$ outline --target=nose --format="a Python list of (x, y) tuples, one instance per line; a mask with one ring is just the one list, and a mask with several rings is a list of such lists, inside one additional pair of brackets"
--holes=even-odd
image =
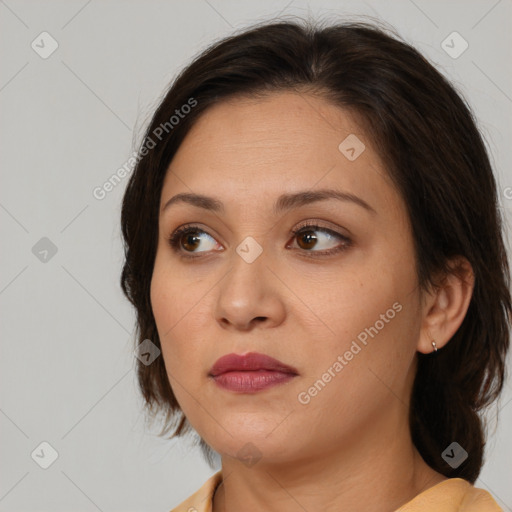
[(282, 283), (275, 277), (275, 273), (269, 268), (263, 252), (252, 264), (247, 262), (237, 254), (233, 255), (233, 265), (221, 281), (216, 289), (217, 293), (215, 304), (215, 318), (222, 328), (228, 330), (235, 330), (248, 331), (257, 326), (268, 328), (277, 326), (284, 321), (286, 312)]

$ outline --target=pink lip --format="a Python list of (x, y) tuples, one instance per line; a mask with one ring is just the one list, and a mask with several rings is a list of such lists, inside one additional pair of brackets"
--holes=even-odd
[(250, 353), (243, 355), (238, 355), (233, 353), (222, 357), (214, 364), (208, 375), (221, 387), (233, 391), (246, 393), (259, 391), (285, 382), (290, 380), (299, 374), (296, 369), (278, 360), (260, 353)]
[(226, 372), (241, 371), (256, 371), (260, 370), (277, 371), (284, 373), (298, 374), (296, 369), (287, 365), (280, 361), (269, 356), (258, 353), (253, 352), (242, 355), (232, 353), (219, 358), (211, 368), (209, 375), (216, 376)]

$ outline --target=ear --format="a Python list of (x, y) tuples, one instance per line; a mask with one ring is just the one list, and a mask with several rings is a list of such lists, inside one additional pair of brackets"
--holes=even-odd
[(450, 273), (444, 276), (440, 284), (430, 293), (425, 292), (422, 307), (422, 325), (417, 346), (417, 350), (422, 353), (430, 353), (434, 351), (432, 341), (434, 341), (437, 349), (444, 347), (456, 332), (462, 323), (470, 303), (474, 287), (474, 272), (468, 260), (460, 255), (450, 261)]

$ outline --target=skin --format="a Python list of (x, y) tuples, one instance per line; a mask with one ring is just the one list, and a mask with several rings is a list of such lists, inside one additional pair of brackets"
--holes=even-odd
[[(409, 396), (416, 369), (416, 352), (433, 352), (432, 339), (440, 350), (462, 324), (473, 290), (472, 271), (467, 261), (465, 281), (449, 275), (438, 292), (421, 293), (417, 282), (411, 229), (404, 202), (386, 174), (385, 167), (355, 116), (313, 95), (284, 92), (257, 99), (238, 99), (221, 102), (205, 112), (187, 135), (169, 167), (162, 190), (159, 240), (151, 288), (151, 300), (169, 381), (182, 410), (201, 437), (221, 455), (223, 482), (215, 494), (212, 511), (259, 510), (286, 512), (309, 510), (393, 511), (419, 493), (446, 479), (427, 465), (412, 444), (408, 424)], [(219, 388), (207, 374), (217, 358), (232, 352), (240, 354), (253, 351), (264, 353), (296, 368), (300, 374), (288, 382), (254, 394), (239, 394)], [(382, 318), (395, 302), (403, 306), (362, 348), (307, 404), (299, 403), (298, 394), (307, 390), (349, 349), (356, 336)], [(333, 199), (307, 204), (275, 216), (270, 211), (279, 194), (328, 188), (349, 192), (366, 201), (375, 210), (374, 214), (353, 202)], [(315, 229), (316, 244), (290, 231), (311, 220), (350, 238), (352, 243), (341, 252), (321, 257), (318, 252), (341, 246), (345, 242)], [(193, 193), (215, 197), (224, 204), (224, 213), (208, 211), (189, 204), (175, 203), (163, 212), (163, 205), (177, 193)], [(203, 230), (194, 246), (181, 237), (181, 254), (198, 254), (197, 259), (185, 260), (168, 245), (167, 237), (183, 224), (196, 223)], [(355, 161), (348, 160), (337, 147), (350, 134), (355, 134), (367, 147)], [(253, 237), (264, 251), (250, 264), (235, 251), (247, 236)], [(246, 444), (257, 460), (253, 465), (242, 461), (238, 454)]]

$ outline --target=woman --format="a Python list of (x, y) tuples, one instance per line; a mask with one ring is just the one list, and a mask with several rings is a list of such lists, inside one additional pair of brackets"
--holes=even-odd
[(123, 201), (122, 222), (126, 258), (121, 279), (123, 290), (137, 310), (138, 340), (161, 350), (162, 357), (138, 363), (139, 382), (149, 413), (166, 412), (166, 432), (179, 437), (194, 428), (208, 457), (214, 450), (221, 455), (222, 468), (174, 511), (294, 510), (435, 511), (487, 512), (501, 510), (489, 492), (473, 487), (483, 464), (485, 436), (479, 412), (498, 397), (503, 385), (511, 311), (509, 275), (494, 177), (486, 150), (468, 106), (445, 78), (414, 49), (375, 24), (347, 23), (324, 27), (298, 22), (263, 23), (212, 45), (179, 75), (152, 117)]

